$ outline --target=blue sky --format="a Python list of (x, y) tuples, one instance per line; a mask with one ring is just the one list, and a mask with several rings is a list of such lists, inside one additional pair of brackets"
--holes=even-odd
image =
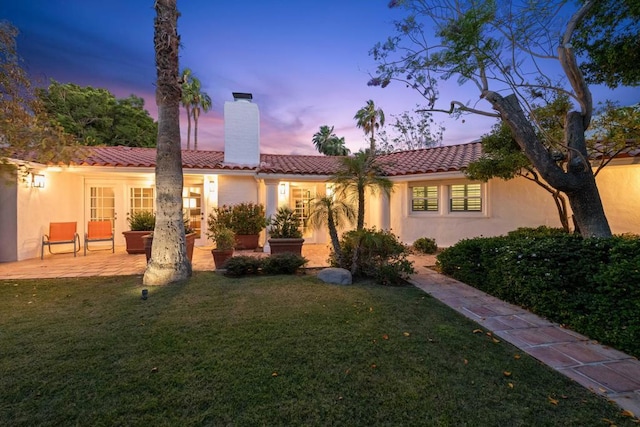
[[(371, 98), (383, 110), (389, 123), (393, 116), (414, 108), (422, 99), (417, 93), (398, 84), (382, 89), (366, 85), (376, 65), (368, 54), (373, 45), (393, 34), (393, 20), (402, 17), (402, 11), (387, 8), (388, 0), (324, 0), (202, 1), (177, 1), (181, 16), (177, 24), (182, 46), (179, 67), (189, 67), (202, 82), (203, 88), (213, 99), (213, 109), (199, 120), (199, 147), (205, 149), (223, 149), (223, 104), (232, 100), (231, 92), (251, 92), (260, 109), (262, 151), (269, 153), (317, 154), (310, 139), (321, 125), (335, 126), (335, 132), (346, 139), (347, 145), (353, 152), (368, 145), (366, 138), (353, 119), (354, 114)], [(27, 1), (3, 1), (0, 5), (0, 19), (6, 19), (19, 28), (18, 48), (32, 77), (46, 83), (49, 79), (108, 89), (120, 98), (132, 93), (145, 98), (147, 110), (156, 118), (154, 91), (155, 73), (153, 42), (153, 0), (31, 0)], [(494, 119), (467, 116), (464, 121), (451, 119), (445, 114), (437, 114), (434, 118), (445, 126), (444, 144), (466, 143), (478, 138), (490, 129)], [(440, 89), (444, 108), (450, 99), (477, 101), (477, 94), (458, 87), (455, 82), (449, 82)], [(594, 89), (594, 100), (619, 99), (624, 105), (640, 100), (640, 90), (634, 88), (612, 93)], [(182, 118), (182, 133), (186, 136), (186, 118)]]

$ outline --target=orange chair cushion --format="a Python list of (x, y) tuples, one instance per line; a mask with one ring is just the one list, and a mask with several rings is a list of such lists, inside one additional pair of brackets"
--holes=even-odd
[(88, 221), (87, 237), (89, 240), (96, 239), (110, 239), (113, 235), (111, 221), (108, 220), (104, 221)]
[(77, 227), (77, 222), (61, 222), (59, 223), (50, 223), (49, 234), (48, 242), (69, 241), (74, 241), (76, 233)]

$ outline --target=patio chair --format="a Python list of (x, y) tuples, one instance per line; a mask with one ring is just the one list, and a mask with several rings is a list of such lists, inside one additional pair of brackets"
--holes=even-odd
[(110, 219), (103, 221), (89, 221), (88, 223), (87, 232), (85, 233), (84, 244), (84, 255), (86, 256), (88, 250), (90, 250), (89, 245), (90, 242), (98, 242), (111, 241), (111, 245), (112, 253), (114, 253), (114, 234)]
[[(73, 244), (74, 248), (73, 253), (75, 258), (77, 252), (80, 250), (80, 238), (77, 232), (77, 222), (52, 222), (49, 226), (49, 234), (45, 234), (42, 238), (41, 257), (43, 260), (45, 244), (48, 247), (50, 255), (55, 253), (51, 251), (51, 245), (66, 244)], [(59, 252), (62, 253), (70, 253), (68, 252)]]

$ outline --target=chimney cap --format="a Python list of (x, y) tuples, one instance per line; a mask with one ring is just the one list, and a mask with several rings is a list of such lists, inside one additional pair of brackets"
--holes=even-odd
[(232, 92), (232, 93), (234, 100), (252, 100), (252, 98), (253, 98), (251, 93), (236, 92)]

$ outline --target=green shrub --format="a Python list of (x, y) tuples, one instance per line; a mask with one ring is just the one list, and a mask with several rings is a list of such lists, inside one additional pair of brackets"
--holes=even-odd
[(289, 253), (281, 253), (267, 257), (262, 260), (262, 273), (272, 275), (285, 274), (294, 274), (309, 261), (300, 255)]
[(354, 230), (344, 233), (340, 245), (342, 252), (342, 266), (338, 262), (336, 254), (332, 252), (330, 256), (331, 266), (349, 269), (354, 276), (371, 278), (380, 284), (389, 285), (399, 285), (404, 284), (409, 275), (414, 273), (412, 262), (407, 259), (408, 248), (400, 242), (396, 236), (388, 231), (380, 231), (373, 229)]
[(240, 256), (233, 256), (226, 261), (223, 267), (226, 271), (225, 275), (235, 277), (239, 277), (251, 274), (257, 274), (260, 270), (262, 266), (262, 261), (260, 258), (246, 255)]
[(297, 213), (288, 207), (280, 207), (272, 218), (268, 221), (270, 238), (302, 238), (302, 233), (300, 229), (301, 221)]
[(424, 254), (435, 254), (438, 248), (435, 239), (426, 237), (422, 237), (414, 241), (413, 246), (414, 249)]
[(568, 234), (564, 229), (545, 226), (540, 226), (535, 228), (529, 227), (521, 227), (508, 233), (507, 236), (510, 237), (521, 237), (526, 238), (560, 236)]
[(129, 225), (131, 231), (153, 231), (155, 227), (155, 222), (156, 218), (154, 213), (150, 211), (140, 211), (129, 214), (131, 215), (128, 218)]
[(503, 237), (469, 239), (461, 241), (438, 255), (438, 264), (442, 272), (499, 298), (524, 307), (538, 314), (570, 327), (583, 334), (636, 356), (640, 356), (640, 262), (640, 239), (633, 235), (617, 236), (609, 239), (595, 238), (584, 239), (580, 236), (539, 229), (522, 229)]
[(227, 228), (233, 230), (235, 234), (246, 235), (258, 234), (266, 227), (267, 223), (266, 214), (263, 205), (243, 202), (235, 205), (225, 205), (216, 208), (211, 211), (208, 217), (208, 233), (213, 234), (217, 228)]

